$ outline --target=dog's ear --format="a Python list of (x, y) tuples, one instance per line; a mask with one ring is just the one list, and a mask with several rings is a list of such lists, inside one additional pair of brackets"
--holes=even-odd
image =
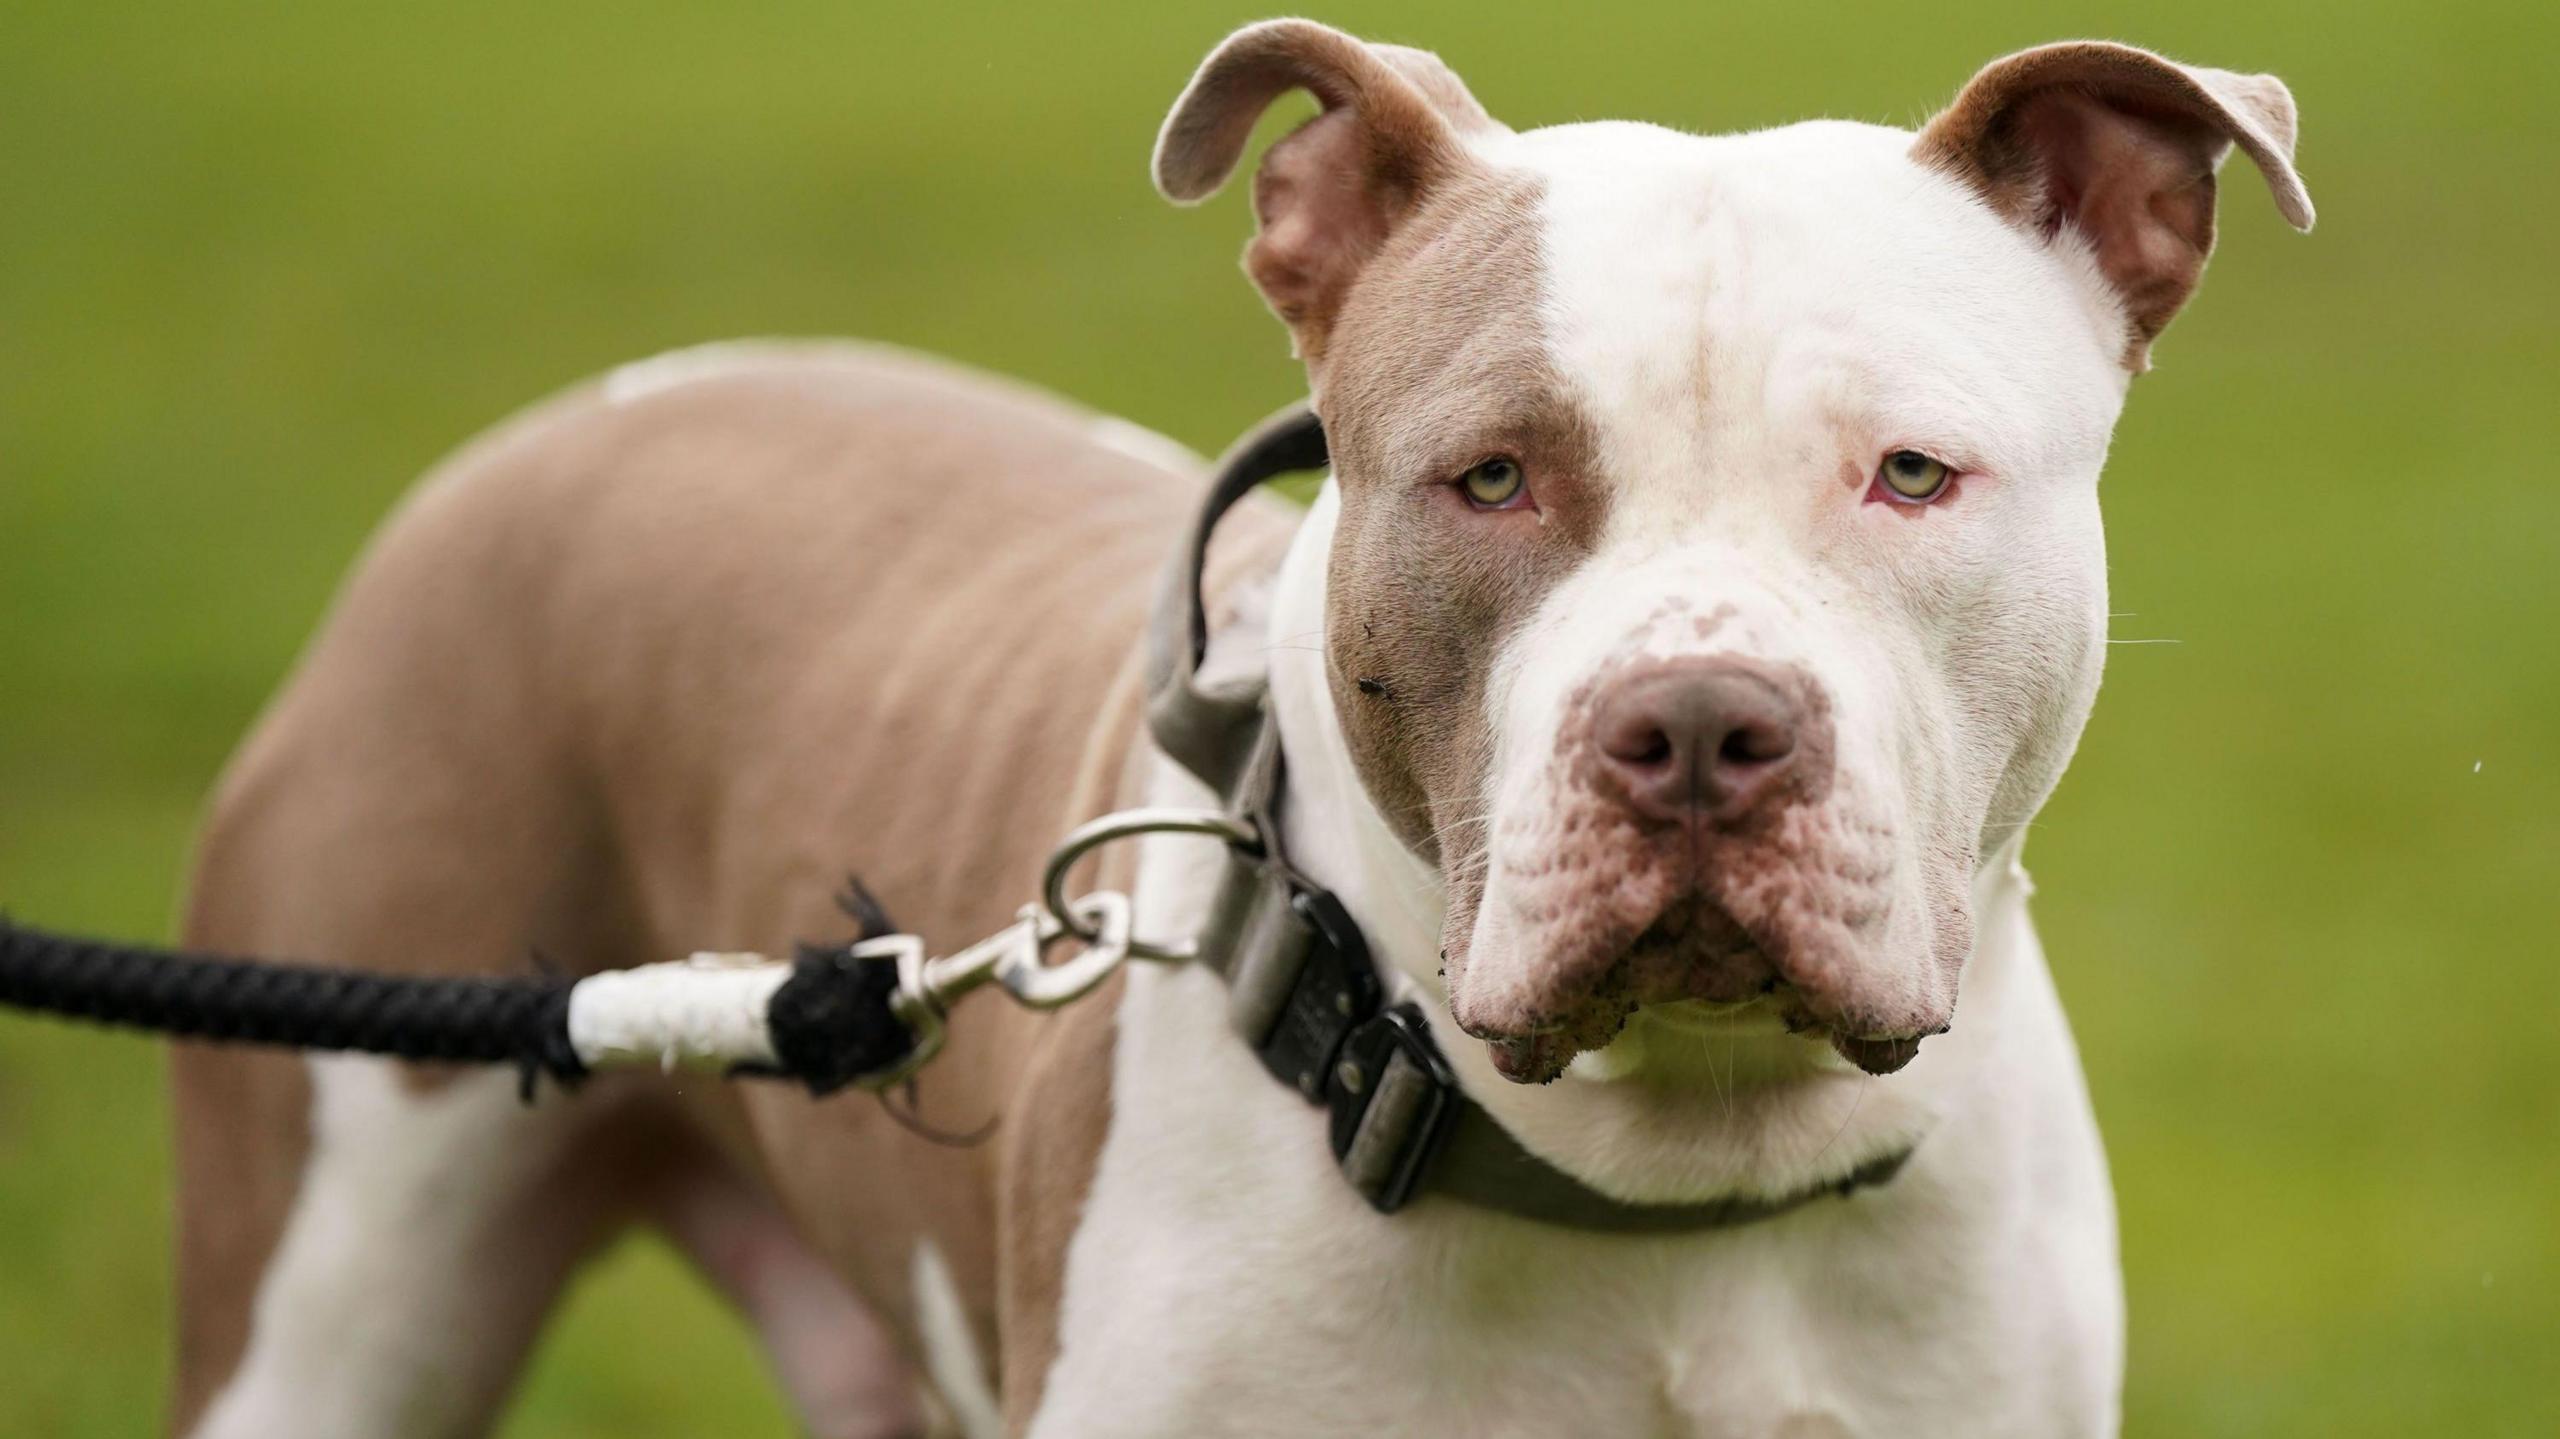
[(1274, 311), (1289, 325), (1301, 356), (1317, 368), (1334, 317), (1359, 270), (1430, 191), (1468, 163), (1464, 142), (1470, 134), (1503, 132), (1448, 68), (1428, 52), (1367, 42), (1308, 20), (1267, 21), (1238, 30), (1210, 54), (1175, 103), (1161, 131), (1152, 161), (1158, 190), (1176, 203), (1196, 203), (1218, 190), (1233, 172), (1260, 116), (1278, 97), (1298, 88), (1313, 93), (1321, 112), (1270, 148), (1255, 178), (1253, 199), (1260, 230), (1245, 252), (1245, 269)]
[(2193, 293), (2214, 241), (2216, 170), (2235, 143), (2264, 174), (2282, 216), (2300, 231), (2312, 227), (2314, 208), (2292, 162), (2298, 123), (2291, 93), (2276, 77), (2183, 66), (2135, 47), (2099, 42), (2066, 42), (2022, 51), (1988, 64), (1920, 133), (1912, 154), (1965, 180), (2008, 219), (2048, 239), (2066, 226), (2086, 241), (2131, 324), (2125, 363), (2137, 372), (2148, 367), (2149, 345)]

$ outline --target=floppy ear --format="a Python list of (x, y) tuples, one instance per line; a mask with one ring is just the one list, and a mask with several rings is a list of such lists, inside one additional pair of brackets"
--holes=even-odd
[(1920, 133), (1912, 154), (1965, 180), (2008, 219), (2048, 239), (2066, 225), (2086, 241), (2131, 324), (2125, 363), (2137, 372), (2148, 367), (2149, 345), (2193, 293), (2213, 244), (2217, 169), (2235, 143), (2262, 171), (2283, 217), (2300, 231), (2312, 228), (2314, 208), (2292, 163), (2298, 120), (2290, 92), (2276, 77), (2183, 66), (2141, 49), (2104, 42), (2065, 42), (2019, 52), (1988, 64)]
[(1208, 56), (1169, 114), (1157, 142), (1152, 169), (1159, 191), (1178, 203), (1196, 203), (1218, 190), (1233, 171), (1259, 118), (1272, 102), (1293, 89), (1309, 90), (1322, 106), (1320, 113), (1269, 149), (1255, 180), (1253, 199), (1260, 230), (1245, 252), (1245, 269), (1274, 311), (1290, 326), (1299, 353), (1316, 369), (1334, 318), (1358, 273), (1426, 194), (1467, 164), (1465, 137), (1502, 131), (1448, 68), (1429, 52), (1369, 43), (1309, 20), (1274, 20), (1239, 29)]

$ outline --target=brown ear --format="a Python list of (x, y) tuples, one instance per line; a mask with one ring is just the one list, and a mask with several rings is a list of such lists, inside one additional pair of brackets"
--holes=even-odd
[(1309, 20), (1274, 20), (1239, 29), (1208, 56), (1169, 114), (1155, 148), (1153, 170), (1159, 191), (1178, 203), (1195, 203), (1215, 192), (1232, 173), (1259, 118), (1272, 102), (1292, 90), (1308, 89), (1323, 107), (1319, 114), (1270, 149), (1256, 176), (1253, 199), (1260, 230), (1246, 250), (1245, 269), (1276, 313), (1290, 326), (1300, 354), (1315, 368), (1335, 315), (1359, 271), (1427, 192), (1467, 163), (1464, 136), (1502, 131), (1440, 60), (1424, 51), (1368, 43)]
[(2236, 143), (2262, 171), (2283, 217), (2300, 231), (2312, 228), (2314, 208), (2292, 163), (2298, 121), (2291, 94), (2276, 77), (2181, 66), (2144, 50), (2103, 42), (2066, 42), (2023, 51), (1990, 63), (1920, 133), (1912, 155), (1965, 179), (2007, 218), (2048, 238), (2067, 225), (2088, 242), (2132, 325), (2125, 361), (2137, 371), (2147, 368), (2149, 345), (2193, 293), (2213, 244), (2217, 168)]

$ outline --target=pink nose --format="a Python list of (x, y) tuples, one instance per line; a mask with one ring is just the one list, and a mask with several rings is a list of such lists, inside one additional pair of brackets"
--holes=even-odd
[(1599, 697), (1594, 717), (1597, 747), (1637, 811), (1655, 820), (1687, 824), (1735, 822), (1763, 806), (1800, 761), (1803, 718), (1799, 704), (1750, 662), (1729, 656), (1682, 658), (1648, 666), (1619, 680)]

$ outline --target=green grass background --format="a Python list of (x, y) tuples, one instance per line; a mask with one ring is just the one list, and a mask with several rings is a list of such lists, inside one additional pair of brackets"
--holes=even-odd
[[(1525, 5), (1339, 4), (1326, 19), (1439, 50), (1515, 125), (1626, 116), (1715, 131), (1827, 114), (1915, 123), (1988, 56), (2043, 39), (2097, 33), (2290, 80), (2306, 116), (2301, 161), (2324, 217), (2312, 239), (2285, 231), (2245, 166), (2227, 176), (2222, 254), (2130, 405), (2106, 483), (2121, 637), (2110, 678), (2080, 761), (2030, 843), (2043, 920), (2116, 1164), (2132, 1312), (2128, 1429), (2138, 1436), (2560, 1433), (2560, 978), (2550, 904), (2560, 848), (2560, 519), (2549, 420), (2559, 368), (2551, 12), (2523, 4)], [(1237, 196), (1182, 214), (1152, 197), (1142, 163), (1162, 110), (1206, 47), (1249, 12), (1229, 6), (715, 5), (467, 0), (409, 7), (13, 0), (0, 13), (0, 899), (26, 918), (129, 935), (164, 936), (199, 799), (385, 506), (440, 452), (528, 399), (614, 362), (713, 337), (771, 333), (883, 336), (1019, 373), (1211, 449), (1298, 387), (1282, 338), (1233, 269), (1248, 221)], [(159, 1055), (143, 1042), (0, 1018), (0, 1434), (137, 1435), (156, 1424), (166, 1364), (168, 1166)], [(512, 1436), (762, 1435), (787, 1431), (744, 1337), (663, 1251), (631, 1245), (582, 1282), (529, 1377)]]

